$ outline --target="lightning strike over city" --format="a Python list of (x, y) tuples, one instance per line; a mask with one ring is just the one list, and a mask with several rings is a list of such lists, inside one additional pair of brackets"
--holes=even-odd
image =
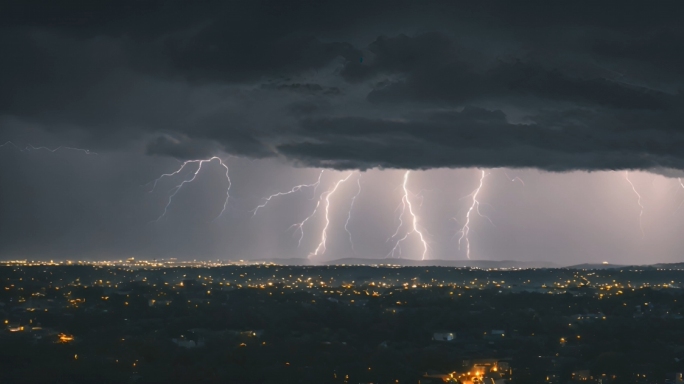
[(315, 216), (317, 212), (324, 195), (327, 193), (323, 192), (317, 201), (315, 206), (310, 215), (306, 216), (302, 221), (291, 225), (290, 228), (295, 228), (295, 233), (299, 232), (300, 236), (297, 243), (299, 248), (301, 245), (301, 243), (304, 237), (304, 226), (311, 218)]
[[(44, 252), (96, 258), (114, 254), (180, 258), (297, 259), (311, 248), (316, 263), (353, 256), (359, 259), (473, 260), (483, 258), (594, 262), (593, 255), (612, 255), (610, 261), (638, 265), (648, 244), (649, 260), (677, 261), (684, 241), (675, 236), (684, 216), (666, 207), (681, 206), (684, 187), (684, 152), (676, 150), (684, 138), (684, 103), (679, 48), (684, 37), (680, 20), (684, 5), (646, 3), (621, 7), (599, 4), (590, 12), (570, 2), (522, 5), (513, 13), (504, 4), (472, 8), (458, 2), (430, 3), (418, 12), (413, 3), (275, 6), (270, 1), (232, 7), (220, 2), (164, 5), (78, 4), (64, 8), (58, 0), (46, 9), (19, 1), (0, 12), (5, 40), (0, 78), (0, 174), (3, 181), (0, 222), (0, 254), (30, 257)], [(638, 204), (641, 239), (629, 238), (631, 221), (619, 219)], [(453, 215), (453, 198), (472, 192)], [(484, 223), (491, 208), (496, 207), (496, 226)], [(624, 188), (628, 182), (637, 204), (633, 206)], [(476, 171), (481, 181), (474, 186), (470, 175)], [(625, 178), (625, 186), (615, 182), (615, 174)]]
[(39, 146), (37, 147), (31, 144), (27, 144), (23, 149), (11, 141), (6, 141), (8, 142), (3, 143), (0, 147), (1, 148), (5, 146), (11, 146), (21, 152), (25, 152), (34, 151), (44, 150), (49, 152), (54, 153), (61, 150), (74, 151), (82, 152), (87, 155), (94, 155), (98, 154), (87, 149), (78, 148), (74, 147), (60, 146), (53, 148), (52, 149), (44, 146)]
[(349, 229), (349, 225), (351, 218), (354, 205), (357, 199), (361, 193), (361, 174), (359, 173), (357, 180), (357, 187), (358, 185), (357, 193), (353, 197), (351, 201), (346, 221), (344, 227), (345, 231), (347, 232), (352, 251), (357, 255), (358, 255), (357, 251), (356, 251), (352, 236), (351, 230)]
[(188, 160), (182, 163), (182, 165), (175, 171), (171, 173), (163, 174), (158, 178), (153, 181), (154, 183), (152, 190), (149, 192), (152, 192), (160, 180), (165, 177), (172, 177), (178, 174), (189, 164), (197, 164), (197, 168), (190, 179), (185, 179), (170, 190), (170, 194), (167, 202), (161, 215), (152, 222), (158, 222), (166, 215), (171, 204), (174, 198), (182, 188), (185, 185), (191, 183), (195, 180), (202, 169), (203, 164), (213, 162), (215, 159), (225, 170), (225, 177), (228, 184), (226, 190), (226, 197), (223, 203), (222, 211), (215, 217), (217, 219), (222, 216), (226, 209), (230, 195), (230, 191), (232, 184), (229, 174), (229, 168), (221, 158), (215, 156), (207, 159), (195, 160)]
[(307, 184), (301, 184), (294, 187), (288, 191), (284, 192), (279, 192), (271, 195), (263, 199), (264, 201), (253, 210), (253, 215), (254, 217), (260, 208), (265, 208), (270, 201), (274, 198), (278, 197), (292, 194), (300, 191), (304, 188), (314, 188), (314, 195), (316, 190), (316, 189), (320, 184), (321, 180), (324, 170), (321, 170), (315, 183)]
[(165, 177), (172, 177), (178, 174), (183, 171), (188, 164), (200, 163), (200, 167), (201, 165), (200, 160), (189, 160), (184, 162), (183, 162), (180, 168), (179, 167), (176, 171), (169, 173), (163, 174), (157, 178), (146, 184), (153, 184), (151, 189), (147, 192), (151, 193), (154, 192), (159, 181), (160, 181)]
[(471, 259), (471, 251), (469, 235), (470, 233), (470, 223), (471, 213), (474, 211), (482, 217), (487, 218), (491, 223), (490, 217), (485, 216), (480, 213), (479, 208), (480, 202), (476, 199), (479, 193), (483, 186), (484, 180), (487, 175), (484, 169), (479, 172), (481, 173), (478, 187), (468, 196), (472, 197), (472, 202), (466, 214), (465, 218), (465, 222), (463, 226), (459, 232), (460, 236), (458, 240), (459, 250), (460, 250), (461, 241), (465, 239), (466, 249), (466, 258)]
[(421, 255), (421, 260), (425, 260), (428, 249), (428, 244), (422, 232), (418, 226), (418, 219), (415, 213), (409, 196), (410, 194), (407, 185), (409, 177), (411, 171), (406, 171), (404, 174), (402, 186), (403, 193), (402, 200), (402, 209), (399, 217), (400, 223), (392, 238), (394, 238), (398, 235), (399, 231), (403, 225), (402, 217), (406, 211), (407, 207), (411, 220), (411, 229), (405, 233), (403, 237), (399, 238), (390, 252), (386, 257), (394, 257), (397, 251), (401, 252), (401, 243), (407, 239), (410, 235), (415, 233), (418, 237), (422, 245), (423, 251)]
[(637, 198), (637, 203), (640, 208), (639, 217), (639, 227), (642, 234), (642, 238), (645, 234), (643, 227), (642, 220), (644, 209), (641, 196), (630, 179), (629, 178), (629, 171), (625, 171), (624, 175), (625, 179), (629, 184), (632, 190), (636, 196)]
[(518, 181), (523, 185), (521, 186), (525, 186), (525, 184), (523, 180), (520, 177), (516, 176), (512, 178), (511, 177), (508, 173), (504, 171), (504, 175), (512, 182)]
[(403, 218), (406, 208), (406, 202), (403, 195), (400, 203), (395, 210), (395, 212), (401, 208), (400, 212), (397, 218), (398, 220), (398, 224), (395, 231), (387, 240), (387, 242), (388, 242), (396, 237), (403, 226), (404, 222), (403, 223)]
[(6, 141), (6, 142), (0, 145), (0, 149), (1, 148), (5, 146), (11, 146), (20, 151), (22, 151), (22, 149), (12, 142), (10, 141)]
[(325, 224), (321, 232), (320, 242), (313, 252), (308, 256), (310, 257), (319, 255), (325, 253), (326, 249), (327, 237), (327, 231), (330, 224), (330, 197), (337, 191), (339, 186), (350, 178), (353, 174), (353, 171), (344, 178), (337, 181), (332, 189), (324, 194), (325, 196), (325, 207), (324, 214)]

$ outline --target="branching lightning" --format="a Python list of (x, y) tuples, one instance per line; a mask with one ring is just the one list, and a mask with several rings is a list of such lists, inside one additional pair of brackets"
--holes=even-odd
[(146, 184), (147, 185), (148, 185), (153, 182), (153, 185), (149, 192), (150, 193), (154, 192), (159, 181), (165, 177), (172, 177), (180, 173), (188, 164), (201, 162), (200, 161), (202, 160), (190, 160), (183, 162), (180, 168), (175, 171), (171, 173), (163, 174), (159, 177), (151, 182)]
[(253, 216), (255, 216), (259, 209), (265, 207), (273, 198), (277, 197), (291, 194), (299, 191), (305, 188), (314, 187), (314, 197), (316, 188), (320, 185), (321, 180), (324, 170), (321, 171), (316, 182), (309, 184), (304, 184), (298, 185), (294, 187), (290, 190), (285, 192), (279, 192), (271, 195), (264, 199), (263, 203), (256, 207), (253, 211)]
[(42, 147), (33, 147), (35, 146), (29, 144), (25, 149), (25, 151), (30, 150), (46, 150), (53, 153), (59, 150), (67, 150), (80, 151), (88, 155), (91, 155), (98, 154), (86, 149), (72, 147), (68, 147), (60, 146), (53, 149), (41, 146)]
[(420, 202), (419, 207), (422, 207), (425, 199), (425, 197), (424, 193), (427, 192), (432, 192), (440, 189), (422, 189), (417, 193), (419, 194), (414, 194), (415, 197), (420, 199)]
[(353, 172), (350, 172), (345, 178), (341, 179), (336, 183), (332, 189), (325, 194), (325, 219), (326, 223), (321, 233), (321, 239), (318, 245), (313, 253), (309, 255), (309, 257), (314, 256), (325, 253), (326, 250), (327, 232), (330, 223), (329, 214), (330, 202), (330, 198), (337, 190), (339, 186), (346, 181), (352, 176)]
[(214, 220), (218, 219), (225, 213), (230, 196), (230, 189), (232, 185), (232, 184), (229, 173), (229, 169), (225, 163), (219, 158), (217, 158), (222, 166), (224, 167), (225, 171), (225, 176), (228, 183), (226, 190), (226, 198), (224, 199), (224, 203), (221, 212), (216, 217)]
[(228, 167), (221, 158), (215, 156), (208, 159), (194, 160), (188, 160), (182, 163), (181, 167), (177, 170), (171, 173), (161, 175), (161, 176), (154, 180), (154, 184), (152, 190), (149, 192), (153, 191), (157, 184), (162, 178), (175, 176), (185, 168), (188, 164), (197, 163), (198, 167), (191, 178), (184, 180), (173, 188), (171, 190), (168, 201), (162, 213), (154, 222), (157, 222), (165, 216), (173, 200), (173, 199), (185, 184), (192, 183), (197, 177), (202, 168), (203, 164), (217, 160), (222, 167), (226, 170), (225, 174), (228, 185), (226, 191), (226, 198), (224, 202), (222, 210), (216, 218), (217, 219), (222, 216), (226, 209), (230, 195), (230, 189), (232, 185), (229, 175), (229, 169)]
[(23, 149), (18, 146), (14, 143), (10, 141), (8, 141), (1, 145), (0, 144), (0, 148), (7, 145), (11, 145), (12, 146), (21, 152), (27, 152), (37, 150), (45, 150), (54, 153), (60, 150), (66, 150), (79, 151), (84, 153), (87, 155), (95, 155), (98, 154), (87, 149), (73, 147), (59, 146), (53, 149), (46, 147), (42, 146), (36, 147), (31, 144), (29, 144), (25, 147)]
[(401, 203), (396, 207), (395, 212), (401, 207), (401, 211), (398, 217), (399, 224), (398, 225), (394, 233), (391, 237), (387, 239), (387, 243), (388, 242), (397, 236), (399, 232), (403, 225), (403, 217), (405, 212), (406, 206), (406, 202), (404, 198), (402, 196)]
[(350, 206), (348, 213), (348, 216), (344, 226), (345, 231), (348, 233), (349, 241), (351, 245), (352, 251), (356, 254), (358, 254), (355, 249), (353, 240), (351, 232), (348, 227), (351, 218), (351, 214), (356, 200), (359, 195), (360, 195), (361, 191), (361, 186), (360, 182), (361, 176), (360, 173), (358, 179), (357, 177), (357, 181), (358, 189), (356, 195), (352, 198)]
[(519, 177), (516, 176), (516, 177), (511, 178), (511, 177), (508, 173), (504, 171), (505, 176), (512, 182), (519, 181), (524, 187), (525, 185), (525, 184), (523, 180)]
[[(321, 194), (311, 214), (298, 223), (291, 225), (290, 228), (295, 228), (295, 233), (299, 232), (300, 236), (298, 240), (298, 246), (300, 246), (304, 236), (304, 225), (312, 218), (316, 215), (321, 204), (321, 201), (326, 200), (326, 206), (325, 213), (326, 223), (322, 232), (321, 241), (313, 253), (308, 256), (317, 255), (319, 252), (324, 253), (327, 237), (327, 230), (329, 223), (329, 214), (330, 196), (336, 191), (340, 184), (349, 179), (353, 173), (353, 172), (346, 177), (338, 181), (331, 190), (328, 191)], [(316, 188), (317, 186), (321, 183), (317, 183)]]
[(0, 148), (5, 146), (10, 145), (17, 149), (17, 150), (22, 151), (23, 151), (22, 149), (17, 146), (17, 145), (10, 141), (8, 141), (0, 145)]
[(629, 178), (629, 171), (625, 171), (625, 178), (626, 180), (630, 185), (634, 193), (636, 194), (637, 198), (637, 202), (640, 208), (639, 220), (639, 224), (641, 232), (642, 232), (642, 236), (645, 236), (645, 234), (642, 223), (642, 219), (644, 208), (644, 207), (641, 202), (641, 197), (634, 185)]
[[(682, 178), (678, 178), (679, 185), (684, 189), (684, 184), (681, 179)], [(682, 206), (684, 204), (684, 200), (683, 200), (678, 207), (677, 210), (679, 210)]]
[(403, 221), (402, 217), (406, 211), (406, 207), (408, 207), (408, 211), (412, 219), (412, 228), (401, 238), (395, 243), (395, 245), (387, 257), (393, 257), (397, 251), (401, 252), (400, 243), (407, 239), (409, 235), (416, 233), (418, 236), (423, 246), (423, 251), (421, 260), (425, 260), (428, 248), (428, 245), (423, 234), (418, 227), (418, 219), (413, 210), (413, 206), (409, 197), (410, 193), (407, 187), (408, 179), (411, 171), (406, 171), (404, 175), (402, 187), (404, 193), (402, 197), (402, 209), (399, 218), (400, 223), (391, 239), (397, 236), (401, 227), (403, 226)]
[(303, 228), (307, 221), (311, 219), (316, 214), (318, 209), (320, 205), (321, 199), (319, 199), (314, 209), (310, 215), (308, 216), (302, 221), (298, 223), (293, 224), (293, 225), (289, 227), (291, 228), (295, 227), (295, 234), (298, 230), (300, 233), (300, 237), (298, 241), (298, 247), (301, 246), (301, 242), (304, 236), (304, 233)]
[(466, 255), (469, 260), (470, 258), (470, 243), (469, 239), (470, 225), (470, 216), (474, 209), (481, 217), (487, 218), (491, 222), (490, 218), (480, 213), (479, 208), (480, 202), (476, 199), (479, 193), (483, 186), (484, 179), (487, 175), (485, 171), (481, 169), (481, 175), (478, 187), (468, 196), (472, 196), (472, 203), (468, 210), (466, 214), (466, 219), (465, 223), (459, 232), (461, 235), (458, 241), (460, 251), (461, 240), (465, 240), (466, 246)]

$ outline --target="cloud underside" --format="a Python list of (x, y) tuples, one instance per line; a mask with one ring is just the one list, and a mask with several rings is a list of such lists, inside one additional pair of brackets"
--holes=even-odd
[(682, 93), (684, 58), (683, 6), (619, 2), (619, 14), (611, 1), (592, 5), (591, 10), (572, 3), (527, 2), (513, 6), (507, 2), (432, 2), (417, 8), (413, 2), (338, 3), (222, 2), (186, 6), (133, 3), (123, 7), (100, 1), (89, 9), (61, 7), (53, 10), (17, 3), (2, 11), (0, 42), (6, 49), (0, 68), (0, 112), (5, 122), (20, 121), (97, 149), (123, 147), (142, 140), (148, 153), (186, 159), (224, 152), (253, 158), (278, 157), (298, 165), (343, 168), (529, 167), (557, 171), (570, 170), (684, 168), (684, 97)]

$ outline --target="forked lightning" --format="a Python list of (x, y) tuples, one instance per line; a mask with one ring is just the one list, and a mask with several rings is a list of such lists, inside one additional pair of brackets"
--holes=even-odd
[(279, 192), (271, 195), (263, 199), (264, 201), (253, 210), (253, 216), (255, 216), (259, 209), (266, 207), (271, 200), (276, 197), (283, 196), (295, 193), (305, 188), (313, 187), (315, 192), (316, 188), (320, 185), (321, 180), (324, 170), (321, 170), (318, 177), (317, 181), (313, 183), (309, 184), (304, 184), (298, 185), (294, 187), (288, 191), (284, 192)]
[(414, 233), (417, 234), (423, 247), (423, 250), (421, 260), (425, 260), (428, 249), (428, 245), (422, 232), (418, 227), (418, 219), (413, 209), (413, 206), (409, 197), (410, 193), (407, 186), (409, 176), (411, 171), (406, 171), (404, 175), (402, 187), (404, 192), (402, 198), (402, 209), (399, 218), (400, 223), (394, 234), (390, 239), (394, 238), (398, 235), (399, 231), (403, 225), (403, 221), (402, 217), (405, 213), (407, 207), (412, 220), (412, 226), (410, 230), (406, 232), (404, 236), (397, 241), (387, 257), (394, 257), (396, 252), (401, 252), (401, 243), (408, 238), (408, 236)]
[(226, 191), (226, 196), (222, 209), (215, 219), (217, 219), (222, 216), (226, 209), (230, 195), (230, 189), (232, 185), (229, 174), (229, 168), (221, 158), (215, 156), (208, 159), (190, 160), (185, 161), (178, 170), (167, 174), (163, 174), (152, 182), (154, 183), (151, 193), (155, 189), (158, 182), (165, 177), (173, 177), (182, 171), (188, 164), (197, 163), (198, 166), (192, 177), (183, 181), (171, 189), (171, 193), (162, 213), (154, 222), (157, 222), (165, 216), (173, 200), (173, 199), (185, 184), (192, 183), (197, 177), (202, 168), (203, 164), (216, 160), (225, 170), (225, 176), (228, 183)]

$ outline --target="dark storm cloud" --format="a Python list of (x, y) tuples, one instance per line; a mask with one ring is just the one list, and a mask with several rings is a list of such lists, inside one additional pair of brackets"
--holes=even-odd
[(283, 156), (292, 163), (343, 168), (399, 167), (414, 168), (474, 166), (534, 167), (552, 170), (684, 167), (682, 105), (684, 34), (682, 23), (684, 4), (673, 2), (653, 5), (645, 2), (518, 2), (494, 1), (450, 2), (257, 2), (27, 2), (3, 3), (0, 18), (3, 58), (0, 62), (0, 111), (5, 117), (42, 126), (46, 131), (78, 138), (98, 148), (124, 147), (144, 140), (147, 153), (185, 158), (226, 152), (249, 157)]
[(183, 160), (212, 157), (210, 156), (217, 151), (217, 144), (211, 141), (197, 142), (200, 140), (190, 140), (185, 137), (179, 139), (167, 135), (163, 135), (147, 143), (146, 152), (151, 155), (161, 155), (170, 156)]
[(376, 103), (387, 102), (419, 101), (436, 102), (440, 101), (467, 102), (479, 102), (485, 100), (500, 100), (515, 104), (515, 99), (532, 97), (542, 104), (548, 101), (562, 101), (574, 103), (579, 106), (612, 107), (626, 109), (664, 109), (670, 104), (676, 104), (675, 98), (660, 92), (618, 83), (600, 78), (581, 79), (567, 76), (557, 71), (519, 62), (513, 63), (501, 63), (487, 72), (481, 73), (468, 69), (464, 64), (456, 62), (442, 65), (438, 68), (432, 67), (411, 73), (406, 80), (382, 85), (371, 92), (368, 96), (369, 101)]
[(626, 58), (644, 62), (654, 66), (677, 71), (681, 71), (681, 68), (684, 64), (684, 37), (670, 29), (664, 29), (664, 30), (622, 41), (600, 41), (594, 47), (597, 53), (618, 58)]
[[(478, 108), (466, 108), (461, 112), (437, 113), (418, 121), (400, 121), (359, 118), (345, 118), (310, 120), (302, 125), (301, 135), (312, 138), (309, 142), (281, 145), (280, 150), (287, 155), (321, 166), (344, 168), (370, 168), (376, 166), (391, 168), (421, 168), (450, 167), (455, 163), (464, 166), (496, 167), (505, 164), (510, 167), (536, 167), (556, 171), (563, 171), (575, 168), (587, 169), (649, 168), (657, 166), (684, 169), (684, 161), (679, 157), (684, 143), (684, 135), (675, 136), (665, 133), (672, 121), (652, 119), (636, 114), (621, 115), (622, 120), (588, 111), (568, 111), (561, 115), (554, 113), (536, 117), (541, 121), (527, 124), (510, 124), (501, 111), (490, 111)], [(601, 131), (593, 129), (584, 122), (591, 122), (602, 127)]]
[(263, 84), (261, 89), (273, 90), (286, 91), (310, 94), (317, 94), (336, 95), (341, 93), (340, 89), (336, 87), (324, 87), (319, 84), (303, 83), (305, 84), (297, 83), (291, 84)]
[(271, 35), (253, 35), (246, 38), (239, 30), (227, 29), (223, 24), (216, 30), (210, 27), (188, 38), (166, 40), (163, 53), (167, 58), (173, 72), (194, 81), (229, 81), (238, 82), (259, 80), (263, 75), (295, 75), (307, 70), (321, 68), (337, 57), (349, 59), (357, 58), (359, 55), (351, 45), (346, 43), (324, 43), (312, 36), (299, 36), (279, 37)]
[(364, 60), (352, 61), (347, 64), (341, 74), (347, 81), (356, 82), (366, 80), (376, 75), (396, 72), (403, 73), (425, 72), (441, 67), (446, 63), (458, 62), (459, 56), (458, 49), (449, 37), (441, 33), (425, 33), (412, 38), (402, 34), (395, 37), (380, 36), (368, 46), (367, 51), (371, 54)]

